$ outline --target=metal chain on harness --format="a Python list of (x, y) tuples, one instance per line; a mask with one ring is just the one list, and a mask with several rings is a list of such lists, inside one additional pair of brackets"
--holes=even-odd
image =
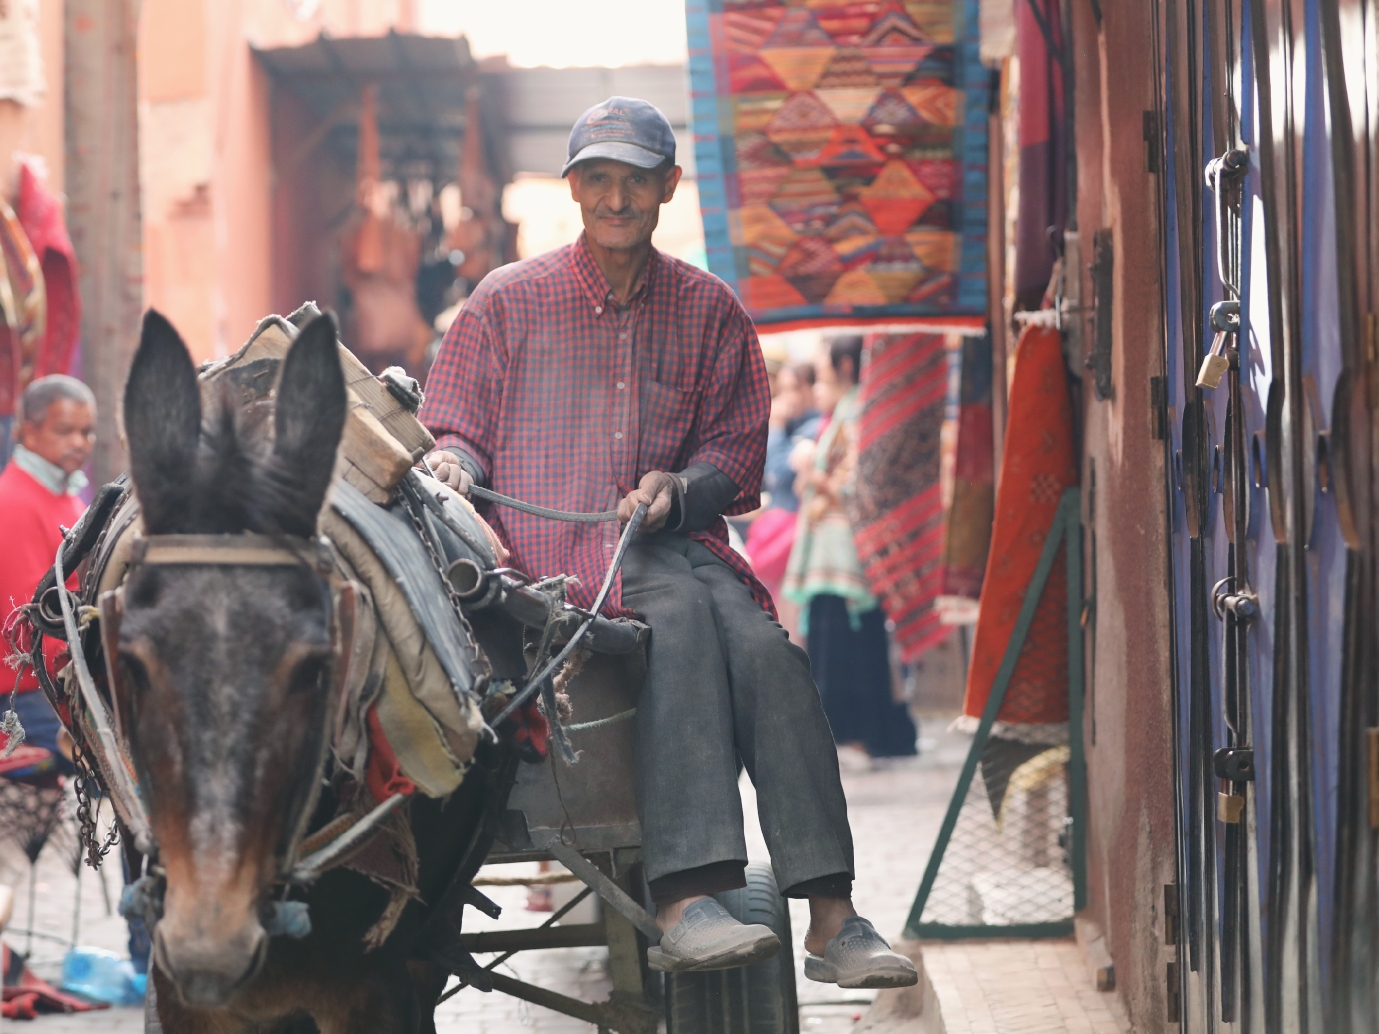
[(85, 751), (75, 743), (75, 736), (72, 761), (76, 771), (73, 779), (74, 793), (77, 803), (76, 815), (79, 827), (79, 835), (86, 852), (86, 863), (93, 868), (99, 868), (101, 862), (119, 840), (119, 825), (113, 821), (103, 843), (98, 836), (99, 797), (93, 797), (90, 785), (94, 777), (91, 767), (85, 759)]
[(422, 542), (440, 579), (450, 605), (463, 620), (462, 602), (447, 574), (448, 566), (436, 547), (422, 519), (420, 508), (410, 494), (400, 484), (398, 493), (412, 525)]

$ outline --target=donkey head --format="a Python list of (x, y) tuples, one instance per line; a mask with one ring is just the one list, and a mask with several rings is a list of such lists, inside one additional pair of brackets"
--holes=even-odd
[[(331, 587), (308, 565), (179, 564), (134, 565), (124, 588), (115, 670), (121, 716), (145, 792), (167, 882), (163, 916), (155, 930), (155, 959), (190, 1005), (220, 1005), (257, 972), (268, 944), (259, 916), (278, 858), (309, 795), (326, 719), (333, 664)], [(188, 351), (171, 324), (150, 310), (127, 384), (123, 410), (133, 477), (147, 536), (254, 533), (311, 538), (328, 488), (346, 414), (346, 394), (333, 320), (322, 316), (304, 328), (282, 364), (272, 432), (254, 435), (238, 427), (237, 406), (226, 394), (203, 418), (201, 389)]]

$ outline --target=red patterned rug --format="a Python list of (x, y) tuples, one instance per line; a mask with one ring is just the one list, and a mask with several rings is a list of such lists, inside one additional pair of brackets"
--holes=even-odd
[[(1020, 336), (1009, 398), (1008, 420), (986, 578), (982, 590), (962, 722), (973, 728), (983, 714), (1065, 489), (1078, 484), (1078, 467), (1073, 445), (1072, 408), (1059, 330), (1030, 324)], [(999, 713), (993, 736), (1028, 743), (1066, 743), (1068, 712), (1068, 652), (1066, 563), (1061, 548), (1044, 588)]]

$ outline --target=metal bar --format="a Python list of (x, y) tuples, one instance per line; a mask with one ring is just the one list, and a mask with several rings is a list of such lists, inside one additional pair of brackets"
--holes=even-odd
[(922, 924), (913, 928), (907, 927), (905, 934), (907, 938), (931, 940), (958, 940), (995, 937), (1017, 939), (1048, 939), (1073, 937), (1075, 930), (1073, 921), (1021, 924), (996, 927), (984, 925), (960, 926), (940, 924)]
[(611, 1018), (604, 1006), (589, 1003), (494, 972), (490, 976), (495, 989), (511, 996), (575, 1018), (602, 1028), (612, 1027)]
[(592, 888), (598, 895), (648, 937), (653, 944), (659, 944), (662, 932), (651, 915), (638, 904), (609, 877), (603, 873), (574, 848), (554, 839), (545, 847), (551, 854)]
[(1086, 762), (1083, 728), (1084, 704), (1084, 649), (1082, 623), (1083, 600), (1082, 559), (1082, 531), (1080, 515), (1080, 491), (1076, 488), (1065, 489), (1061, 509), (1067, 568), (1067, 613), (1069, 680), (1069, 728), (1070, 762), (1068, 773), (1070, 813), (1073, 819), (1071, 862), (1074, 892), (1074, 910), (1079, 911), (1087, 905), (1086, 847), (1087, 843), (1087, 810)]
[[(537, 930), (546, 930), (550, 928), (592, 893), (592, 888), (585, 887), (582, 891), (548, 918)], [(436, 1004), (441, 1004), (471, 984), (462, 978), (457, 984), (441, 995)], [(484, 973), (489, 974), (513, 955), (516, 951), (510, 951), (500, 955), (484, 967)]]
[[(1066, 492), (1058, 509), (1035, 571), (1025, 595), (1019, 616), (996, 676), (982, 718), (960, 775), (905, 928), (906, 938), (918, 939), (923, 911), (973, 778), (983, 749), (1002, 704), (1059, 548), (1065, 544), (1061, 533), (1065, 521), (1077, 518), (1076, 509), (1069, 518), (1070, 497)], [(1070, 503), (1076, 508), (1075, 494)]]
[(461, 941), (463, 948), (472, 953), (504, 953), (553, 948), (601, 946), (607, 943), (603, 925), (599, 923), (589, 923), (566, 926), (494, 931), (463, 935)]
[[(496, 574), (499, 584), (492, 603), (523, 624), (536, 629), (544, 629), (549, 620), (569, 621), (570, 627), (563, 636), (558, 630), (553, 642), (564, 643), (587, 614), (567, 604), (562, 605), (540, 591), (523, 585), (504, 575)], [(614, 655), (629, 653), (645, 642), (649, 635), (646, 625), (623, 619), (611, 619), (600, 615), (595, 618), (585, 636), (585, 645), (593, 652)], [(495, 574), (487, 574), (485, 578), (494, 578)]]
[(595, 1025), (601, 1031), (609, 1031), (618, 1034), (655, 1034), (658, 1026), (658, 1017), (651, 1007), (638, 1001), (626, 1001), (616, 998), (597, 1004), (588, 1003), (494, 972), (491, 977), (495, 989), (509, 995), (576, 1018)]

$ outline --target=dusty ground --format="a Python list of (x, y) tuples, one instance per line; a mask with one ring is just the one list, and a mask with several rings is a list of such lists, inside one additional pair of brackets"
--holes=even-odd
[[(873, 771), (847, 773), (844, 778), (858, 851), (857, 905), (885, 934), (898, 937), (916, 889), (962, 757), (964, 739), (929, 735), (930, 729), (941, 730), (944, 724), (935, 720), (925, 726), (925, 756), (889, 763)], [(532, 1031), (542, 1034), (587, 1034), (591, 1026), (497, 994), (486, 995), (467, 989), (442, 1007), (438, 1018), (440, 1030), (469, 1034)], [(44, 976), (56, 976), (62, 952), (72, 937), (76, 883), (62, 857), (51, 848), (40, 857), (37, 873), (34, 953), (36, 967)], [(600, 948), (522, 953), (506, 969), (520, 978), (591, 1001), (605, 998), (609, 989)], [(792, 903), (802, 1028), (808, 1034), (850, 1031), (871, 1003), (872, 992), (848, 992), (804, 980), (802, 934), (807, 925), (807, 907), (800, 901)], [(86, 868), (82, 876), (80, 942), (123, 951), (125, 927), (117, 915), (108, 915), (99, 882), (106, 880), (112, 906), (119, 900), (118, 865), (97, 874)], [(143, 1029), (137, 1010), (113, 1010), (80, 1016), (46, 1017), (32, 1023), (8, 1025), (42, 1034), (87, 1031), (133, 1034)], [(499, 921), (480, 920), (492, 928), (538, 925), (545, 917), (525, 911), (526, 891), (521, 888), (489, 888), (490, 895), (505, 909)], [(0, 878), (18, 890), (14, 927), (27, 927), (27, 863), (8, 852), (0, 858)], [(767, 858), (759, 830), (753, 820), (747, 829), (753, 858)], [(16, 950), (25, 950), (26, 936), (12, 929), (4, 938)], [(743, 791), (748, 815), (755, 815), (754, 795), (744, 778)]]

